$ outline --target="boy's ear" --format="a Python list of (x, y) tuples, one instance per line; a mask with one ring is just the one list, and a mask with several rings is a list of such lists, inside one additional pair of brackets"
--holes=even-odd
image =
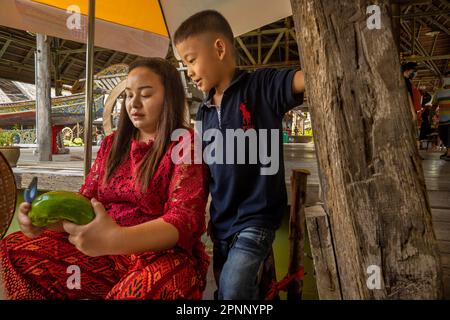
[(224, 40), (220, 38), (217, 38), (215, 41), (214, 46), (218, 55), (219, 60), (223, 60), (227, 51), (227, 49), (226, 44)]

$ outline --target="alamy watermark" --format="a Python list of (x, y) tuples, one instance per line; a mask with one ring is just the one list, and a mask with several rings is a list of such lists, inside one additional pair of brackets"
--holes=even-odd
[(81, 288), (81, 271), (79, 266), (75, 265), (71, 265), (67, 267), (66, 273), (70, 274), (71, 275), (67, 278), (66, 285), (69, 290), (80, 290)]
[(376, 5), (370, 5), (372, 6), (368, 6), (366, 10), (366, 14), (370, 14), (366, 21), (367, 27), (370, 30), (377, 29), (377, 30), (381, 29), (381, 10), (380, 6)]
[(66, 25), (69, 30), (80, 30), (82, 29), (81, 18), (81, 10), (79, 6), (75, 5), (70, 5), (66, 10), (66, 11), (69, 15), (69, 16), (66, 21)]
[[(185, 137), (190, 137), (190, 132), (186, 129), (176, 129), (171, 135), (171, 140), (180, 142), (172, 149), (171, 158), (174, 164), (200, 164), (205, 163), (209, 165), (218, 164), (260, 164), (260, 175), (274, 175), (278, 173), (280, 165), (280, 129), (258, 129), (250, 128), (245, 130), (241, 129), (226, 129), (224, 134), (220, 129), (212, 128), (203, 132), (202, 123), (196, 120), (195, 127), (194, 143), (192, 144), (190, 139)], [(203, 142), (209, 143), (203, 149)], [(185, 138), (180, 143), (181, 137)]]
[(371, 290), (381, 290), (382, 288), (382, 282), (381, 269), (379, 266), (375, 265), (370, 265), (369, 267), (368, 265), (366, 272), (369, 276), (367, 279), (366, 284), (368, 289)]

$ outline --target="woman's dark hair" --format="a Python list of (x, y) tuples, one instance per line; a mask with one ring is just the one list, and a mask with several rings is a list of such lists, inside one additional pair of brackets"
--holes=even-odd
[[(187, 127), (186, 120), (186, 115), (187, 107), (184, 89), (179, 73), (176, 68), (167, 61), (160, 58), (145, 58), (133, 62), (129, 67), (128, 73), (137, 68), (144, 67), (158, 75), (165, 91), (164, 96), (164, 104), (158, 124), (155, 141), (140, 163), (136, 178), (136, 183), (143, 192), (148, 188), (150, 181), (157, 169), (160, 161), (167, 150), (171, 142), (171, 135), (174, 130)], [(129, 154), (131, 142), (138, 131), (134, 126), (127, 113), (125, 102), (126, 99), (123, 99), (119, 121), (118, 128), (116, 132), (112, 147), (107, 159), (106, 172), (104, 182), (107, 183), (112, 176), (115, 170), (126, 158)]]

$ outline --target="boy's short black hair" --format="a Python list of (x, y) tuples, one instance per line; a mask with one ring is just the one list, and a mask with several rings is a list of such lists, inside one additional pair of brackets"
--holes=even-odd
[(217, 33), (224, 36), (226, 40), (230, 41), (232, 45), (234, 41), (234, 36), (231, 27), (229, 23), (223, 15), (217, 11), (213, 10), (206, 10), (197, 13), (193, 15), (183, 22), (180, 26), (176, 31), (174, 35), (174, 41), (175, 45), (187, 39), (188, 37), (195, 36), (205, 33)]

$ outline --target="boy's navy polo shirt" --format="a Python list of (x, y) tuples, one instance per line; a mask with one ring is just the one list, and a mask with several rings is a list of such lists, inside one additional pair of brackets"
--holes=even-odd
[[(287, 196), (285, 182), (282, 134), (282, 118), (287, 111), (303, 103), (303, 94), (294, 95), (292, 91), (292, 81), (296, 70), (261, 69), (251, 73), (237, 70), (231, 84), (224, 92), (220, 108), (210, 103), (215, 91), (211, 90), (197, 112), (197, 121), (201, 121), (203, 133), (207, 130), (213, 128), (220, 130), (223, 137), (223, 164), (208, 164), (211, 175), (210, 190), (212, 197), (210, 212), (214, 237), (218, 239), (226, 239), (245, 228), (256, 226), (277, 229), (280, 225), (287, 206)], [(273, 151), (279, 153), (279, 168), (275, 175), (261, 175), (260, 169), (262, 165), (258, 156), (258, 164), (249, 164), (248, 151), (249, 147), (247, 139), (245, 146), (246, 158), (245, 164), (226, 164), (226, 145), (233, 142), (226, 141), (226, 129), (239, 129), (248, 130), (249, 128), (260, 129), (268, 129), (267, 142), (270, 157), (271, 139), (270, 129), (278, 129), (278, 149)], [(213, 141), (203, 141), (203, 149)], [(235, 159), (237, 146), (235, 146)]]

